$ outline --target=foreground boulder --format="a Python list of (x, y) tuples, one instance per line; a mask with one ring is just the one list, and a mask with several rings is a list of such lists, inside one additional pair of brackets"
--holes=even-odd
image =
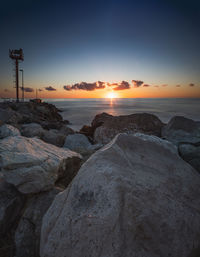
[(60, 188), (55, 188), (47, 192), (43, 192), (39, 194), (34, 195), (28, 200), (26, 204), (26, 208), (20, 220), (15, 233), (15, 257), (39, 257), (40, 234), (42, 219), (44, 215), (48, 209), (56, 195), (60, 192)]
[(95, 142), (101, 143), (105, 144), (109, 142), (119, 133), (125, 132), (127, 133), (131, 133), (142, 132), (142, 133), (154, 135), (159, 136), (161, 135), (161, 130), (164, 124), (154, 115), (146, 113), (140, 113), (129, 115), (117, 116), (113, 116), (106, 113), (101, 113), (103, 114), (96, 115), (96, 116), (92, 122), (91, 127), (91, 129), (84, 127), (82, 128), (81, 133), (83, 133), (88, 136), (92, 136), (91, 135), (87, 135), (87, 131), (91, 133), (92, 133), (93, 130), (93, 137)]
[(66, 178), (67, 183), (71, 182), (71, 180), (76, 174), (79, 168), (79, 165), (82, 157), (78, 154), (69, 150), (60, 148), (46, 143), (39, 139), (35, 138), (28, 138), (20, 136), (14, 137), (7, 137), (0, 141), (0, 156), (1, 154), (0, 163), (1, 173), (7, 182), (14, 185), (21, 192), (25, 194), (31, 193), (35, 193), (51, 189), (54, 185), (56, 181), (62, 177)]
[(177, 145), (180, 143), (187, 142), (192, 143), (196, 143), (200, 142), (200, 126), (199, 122), (194, 121), (191, 119), (186, 118), (182, 116), (175, 116), (169, 121), (167, 125), (163, 127), (162, 132), (162, 137), (172, 142)]
[(63, 192), (57, 195), (53, 203), (43, 218), (40, 253), (41, 257), (63, 257), (67, 256), (86, 257), (134, 257), (161, 257), (188, 257), (200, 244), (200, 176), (194, 169), (179, 157), (173, 145), (154, 136), (119, 134), (115, 139), (94, 154), (90, 158), (82, 167), (70, 186)]

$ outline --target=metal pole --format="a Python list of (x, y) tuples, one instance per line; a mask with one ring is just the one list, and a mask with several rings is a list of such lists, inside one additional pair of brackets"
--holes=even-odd
[(16, 59), (16, 102), (19, 102), (19, 80), (18, 65), (18, 59)]
[(24, 103), (24, 70), (22, 69), (19, 70), (22, 72), (22, 100)]

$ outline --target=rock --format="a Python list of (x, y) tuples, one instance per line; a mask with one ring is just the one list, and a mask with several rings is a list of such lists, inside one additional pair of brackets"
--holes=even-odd
[(61, 190), (56, 188), (49, 191), (34, 195), (28, 200), (26, 204), (26, 208), (21, 218), (16, 230), (15, 235), (15, 246), (16, 250), (15, 253), (15, 257), (39, 257), (40, 235), (41, 226), (43, 217), (46, 212), (51, 204), (54, 198)]
[(10, 103), (0, 103), (0, 118), (4, 123), (8, 123), (16, 126), (17, 124), (32, 123), (37, 123), (42, 124), (45, 122), (53, 124), (60, 123), (66, 124), (65, 123), (62, 118), (62, 117), (59, 113), (59, 111), (54, 105), (46, 103), (23, 102), (18, 103), (12, 102), (8, 102)]
[(21, 132), (22, 135), (26, 137), (37, 137), (42, 138), (43, 134), (45, 134), (45, 131), (40, 124), (36, 123), (28, 123), (30, 124), (26, 124), (22, 125)]
[(114, 116), (104, 113), (103, 113), (96, 116), (92, 123), (92, 127), (94, 128), (94, 141), (100, 143), (105, 144), (112, 140), (118, 133), (126, 132), (127, 133), (134, 133), (138, 132), (160, 136), (161, 134), (161, 128), (162, 128), (164, 124), (154, 115), (145, 113), (141, 113), (129, 115), (119, 116)]
[(59, 127), (59, 133), (64, 135), (67, 136), (71, 134), (74, 134), (75, 133), (73, 129), (72, 129), (66, 125), (62, 125), (60, 129)]
[(145, 257), (166, 257), (170, 256), (177, 257), (188, 257), (192, 251), (199, 247), (200, 229), (200, 176), (195, 170), (170, 149), (166, 141), (158, 140), (149, 136), (144, 138), (126, 134), (119, 134), (108, 144), (92, 155), (88, 161), (82, 165), (81, 169), (68, 188), (57, 196), (43, 218), (41, 233), (40, 257), (70, 256), (83, 257), (123, 257)]
[(88, 139), (85, 135), (81, 134), (72, 134), (67, 136), (64, 144), (64, 148), (67, 148), (73, 151), (80, 153), (84, 153), (90, 150), (92, 145), (89, 141)]
[(42, 135), (41, 139), (47, 143), (52, 144), (56, 146), (62, 147), (64, 144), (66, 136), (64, 134), (60, 134), (58, 130), (54, 129), (50, 129), (52, 130), (47, 131), (49, 130), (44, 131), (46, 132)]
[(0, 179), (0, 238), (4, 237), (13, 227), (16, 223), (19, 218), (21, 212), (24, 204), (24, 196), (17, 191), (13, 186), (7, 183), (1, 178)]
[(190, 119), (180, 116), (175, 116), (169, 121), (167, 125), (163, 127), (162, 132), (162, 137), (172, 142), (177, 145), (181, 142), (186, 142), (195, 143), (200, 141), (200, 127), (199, 123)]
[(83, 134), (88, 137), (92, 139), (93, 137), (94, 131), (95, 129), (94, 128), (90, 126), (85, 125), (80, 129), (79, 133)]
[(180, 156), (193, 167), (199, 172), (200, 172), (200, 143), (194, 144), (187, 143), (186, 143), (179, 144), (179, 148), (178, 146)]
[(22, 116), (18, 113), (10, 108), (5, 109), (1, 108), (3, 109), (0, 108), (0, 119), (3, 124), (7, 123), (10, 124), (15, 124), (20, 123), (21, 119), (22, 121)]
[(20, 134), (19, 130), (16, 128), (10, 125), (6, 124), (5, 124), (1, 126), (0, 129), (0, 139), (11, 136), (19, 136)]
[(67, 164), (73, 162), (80, 164), (81, 160), (81, 156), (78, 154), (69, 150), (60, 148), (46, 143), (39, 139), (35, 138), (28, 138), (20, 136), (15, 137), (8, 137), (0, 141), (0, 156), (1, 154), (0, 163), (1, 173), (3, 174), (4, 178), (7, 182), (16, 186), (19, 191), (25, 194), (34, 193), (51, 189), (56, 181), (60, 178), (59, 174), (66, 177), (69, 175), (70, 179), (72, 170), (73, 172), (73, 176), (75, 176), (78, 170), (74, 171), (74, 167), (71, 167)]

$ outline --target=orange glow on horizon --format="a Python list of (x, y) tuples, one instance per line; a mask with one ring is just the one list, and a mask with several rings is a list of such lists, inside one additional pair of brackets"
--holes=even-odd
[(118, 94), (114, 92), (110, 92), (106, 94), (105, 98), (110, 98), (111, 99), (115, 98), (119, 98)]

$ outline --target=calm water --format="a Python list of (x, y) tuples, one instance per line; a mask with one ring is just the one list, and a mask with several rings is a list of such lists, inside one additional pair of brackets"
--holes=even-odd
[(69, 120), (73, 129), (78, 130), (84, 125), (89, 125), (97, 113), (98, 114), (104, 112), (114, 115), (124, 115), (136, 113), (141, 113), (145, 112), (154, 114), (158, 116), (163, 122), (167, 122), (172, 117), (176, 115), (182, 115), (189, 118), (200, 121), (200, 98), (196, 99), (145, 99), (147, 98), (139, 99), (132, 98), (130, 99), (113, 99), (112, 101), (109, 99), (45, 99), (46, 102), (52, 103), (56, 105), (59, 109), (63, 110), (62, 114), (63, 118)]

